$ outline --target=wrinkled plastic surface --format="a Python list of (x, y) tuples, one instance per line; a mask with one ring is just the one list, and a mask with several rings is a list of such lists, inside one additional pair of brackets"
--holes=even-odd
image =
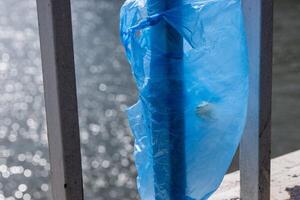
[(129, 122), (135, 138), (135, 160), (138, 172), (138, 187), (142, 200), (198, 200), (207, 199), (217, 188), (221, 182), (230, 164), (238, 146), (245, 124), (248, 95), (248, 72), (246, 39), (244, 29), (243, 18), (240, 0), (168, 0), (127, 0), (121, 10), (121, 36), (139, 91), (139, 101), (128, 110)]

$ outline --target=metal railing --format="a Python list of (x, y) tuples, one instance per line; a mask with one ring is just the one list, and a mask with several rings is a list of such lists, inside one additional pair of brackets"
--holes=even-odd
[(249, 71), (250, 83), (249, 97), (248, 118), (246, 128), (240, 147), (241, 197), (244, 200), (266, 200), (270, 199), (270, 162), (271, 140), (271, 100), (272, 78), (272, 53), (273, 11), (273, 0), (243, 0), (244, 17), (246, 29), (250, 72)]
[[(55, 200), (83, 200), (82, 171), (81, 166), (80, 143), (78, 119), (76, 87), (72, 33), (70, 0), (37, 0), (39, 26), (41, 47), (47, 121), (51, 168), (52, 190), (53, 196)], [(240, 146), (241, 195), (241, 199), (246, 200), (265, 200), (270, 199), (270, 175), (271, 107), (272, 67), (272, 27), (273, 5), (272, 0), (243, 0), (243, 5), (248, 44), (250, 71), (250, 95), (248, 121), (245, 133)]]
[(50, 156), (52, 191), (54, 200), (83, 200), (82, 172), (81, 164), (80, 143), (78, 117), (76, 87), (74, 60), (72, 32), (70, 0), (37, 0), (37, 4), (39, 27), (41, 48), (43, 76), (45, 93), (45, 102)]

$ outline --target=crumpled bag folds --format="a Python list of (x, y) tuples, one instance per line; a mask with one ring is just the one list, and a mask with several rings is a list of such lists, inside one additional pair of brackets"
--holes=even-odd
[(121, 9), (120, 34), (137, 86), (139, 94), (139, 99), (137, 103), (128, 109), (128, 115), (129, 123), (135, 139), (135, 161), (138, 173), (137, 183), (139, 192), (142, 200), (203, 200), (208, 199), (220, 184), (230, 164), (239, 144), (244, 128), (247, 114), (248, 94), (248, 63), (246, 37), (243, 19), (241, 0), (127, 0)]

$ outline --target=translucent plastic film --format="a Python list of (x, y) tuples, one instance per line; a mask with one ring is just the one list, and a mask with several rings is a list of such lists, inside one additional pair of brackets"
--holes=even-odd
[(230, 164), (238, 146), (245, 125), (247, 108), (248, 92), (248, 66), (246, 41), (241, 4), (240, 0), (127, 0), (121, 10), (121, 36), (139, 91), (139, 101), (128, 110), (129, 123), (135, 138), (135, 160), (138, 172), (138, 187), (142, 200), (205, 200), (215, 191), (221, 182)]

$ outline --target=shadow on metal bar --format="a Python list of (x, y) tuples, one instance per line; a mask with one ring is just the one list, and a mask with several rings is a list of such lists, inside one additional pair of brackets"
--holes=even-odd
[(270, 162), (271, 140), (271, 100), (272, 78), (272, 36), (273, 4), (272, 0), (243, 0), (244, 15), (247, 35), (247, 41), (249, 53), (250, 82), (248, 116), (248, 122), (246, 126), (246, 130), (240, 146), (240, 160), (241, 182), (241, 199), (246, 200), (266, 200), (270, 199)]
[(74, 59), (72, 34), (71, 13), (70, 0), (37, 0), (37, 4), (39, 27), (41, 48), (44, 85), (47, 124), (49, 144), (51, 170), (52, 192), (54, 200), (83, 200), (82, 175), (80, 147), (80, 143), (78, 117)]

